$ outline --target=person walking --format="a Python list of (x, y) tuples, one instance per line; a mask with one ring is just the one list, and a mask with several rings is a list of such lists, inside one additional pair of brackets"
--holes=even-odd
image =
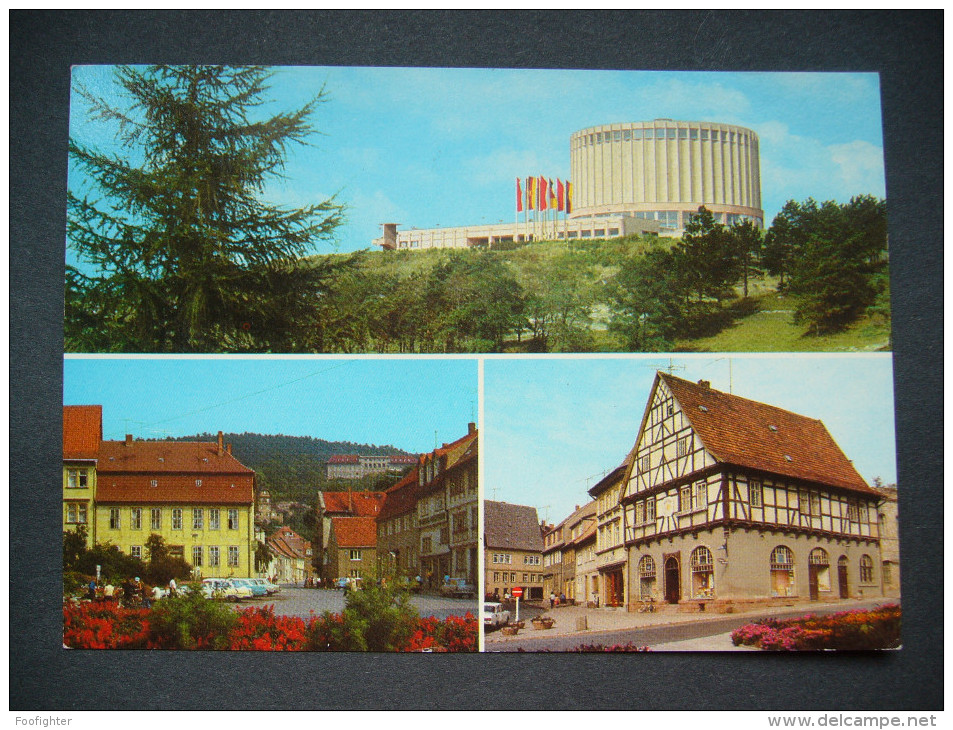
[(97, 585), (95, 579), (92, 579), (89, 583), (87, 587), (87, 598), (91, 601), (96, 600), (96, 593)]
[(556, 597), (554, 592), (551, 592), (549, 598), (550, 603), (550, 607), (552, 610), (555, 606)]
[(168, 586), (169, 590), (169, 597), (177, 597), (177, 586), (174, 577), (170, 579)]

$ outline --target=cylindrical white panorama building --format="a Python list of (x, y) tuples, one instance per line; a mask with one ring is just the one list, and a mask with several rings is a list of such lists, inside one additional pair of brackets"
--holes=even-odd
[(573, 211), (571, 217), (602, 217), (622, 215), (658, 221), (662, 235), (678, 235), (682, 233), (690, 215), (703, 205), (713, 212), (717, 220), (728, 225), (747, 218), (762, 228), (764, 216), (761, 204), (759, 141), (756, 133), (744, 127), (710, 122), (693, 122), (657, 119), (653, 121), (602, 125), (583, 129), (570, 136), (570, 147)]

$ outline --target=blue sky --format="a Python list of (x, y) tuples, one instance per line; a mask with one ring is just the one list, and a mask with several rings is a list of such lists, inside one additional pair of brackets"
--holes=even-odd
[[(516, 178), (530, 175), (569, 178), (569, 134), (595, 124), (668, 118), (733, 123), (754, 129), (760, 136), (764, 210), (768, 224), (787, 199), (847, 200), (857, 194), (885, 195), (879, 80), (876, 74), (820, 73), (743, 73), (333, 67), (276, 67), (265, 112), (300, 107), (324, 86), (330, 98), (313, 116), (314, 126), (323, 133), (312, 138), (313, 146), (295, 148), (286, 166), (286, 179), (272, 183), (264, 193), (269, 201), (296, 206), (320, 201), (332, 195), (349, 206), (348, 221), (338, 232), (336, 249), (322, 243), (316, 252), (368, 249), (382, 222), (398, 222), (402, 228), (465, 225), (513, 220)], [(112, 149), (113, 127), (90, 119), (83, 101), (73, 94), (70, 127), (72, 137), (103, 149)], [(74, 67), (74, 80), (114, 99), (110, 67)], [(70, 186), (80, 189), (84, 181), (71, 170)]]
[(843, 356), (756, 356), (748, 357), (708, 355), (672, 358), (633, 357), (589, 359), (490, 359), (485, 362), (482, 446), (485, 450), (485, 498), (537, 506), (540, 517), (557, 522), (588, 500), (587, 489), (622, 462), (634, 444), (656, 370), (674, 365), (673, 375), (691, 380), (708, 379), (714, 388), (777, 406), (823, 421), (832, 436), (868, 483), (878, 476), (888, 483), (896, 482), (895, 441), (891, 355), (855, 355)]
[(477, 420), (477, 361), (460, 359), (424, 360), (370, 359), (138, 359), (66, 359), (64, 365), (64, 405), (102, 404), (105, 439), (122, 439), (127, 432), (145, 438), (223, 431), (280, 434), (393, 446), (420, 454), (466, 434), (468, 422)]

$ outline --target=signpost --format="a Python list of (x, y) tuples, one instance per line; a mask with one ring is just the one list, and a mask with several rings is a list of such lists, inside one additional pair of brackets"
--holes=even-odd
[(519, 620), (519, 601), (523, 594), (523, 587), (514, 587), (511, 592), (511, 594), (515, 600), (515, 620), (518, 624)]

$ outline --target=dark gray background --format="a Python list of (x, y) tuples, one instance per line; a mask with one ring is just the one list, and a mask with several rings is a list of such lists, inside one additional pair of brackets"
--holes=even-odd
[[(942, 529), (942, 13), (938, 12), (560, 12), (518, 13), (486, 12), (19, 12), (10, 12), (11, 232), (10, 709), (582, 709), (935, 709), (942, 707), (943, 538)], [(534, 655), (430, 656), (62, 651), (60, 534), (62, 314), (69, 73), (71, 64), (160, 62), (192, 63), (477, 66), (699, 70), (877, 71), (882, 82), (891, 261), (902, 548), (904, 650), (877, 655)]]

